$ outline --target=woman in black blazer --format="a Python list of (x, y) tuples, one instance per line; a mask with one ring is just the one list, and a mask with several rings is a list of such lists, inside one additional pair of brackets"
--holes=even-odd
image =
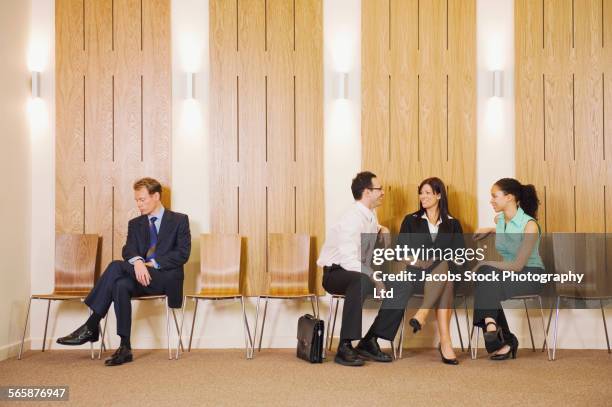
[[(465, 248), (462, 228), (460, 222), (449, 214), (446, 190), (444, 183), (439, 178), (433, 177), (423, 180), (418, 188), (420, 205), (419, 210), (406, 216), (402, 223), (398, 240), (398, 245), (416, 249), (449, 249)], [(424, 298), (422, 306), (409, 321), (414, 333), (418, 332), (424, 323), (430, 310), (435, 308), (440, 340), (439, 350), (443, 362), (449, 364), (458, 364), (452, 345), (450, 330), (451, 308), (454, 297), (454, 283), (450, 281), (426, 281), (424, 285)], [(416, 273), (419, 281), (422, 269), (429, 274), (446, 274), (460, 271), (457, 265), (450, 261), (445, 261), (440, 258), (430, 258), (418, 257), (407, 264), (407, 270)]]

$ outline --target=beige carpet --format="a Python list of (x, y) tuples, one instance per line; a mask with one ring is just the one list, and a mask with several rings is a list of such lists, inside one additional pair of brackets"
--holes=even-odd
[[(481, 351), (479, 360), (470, 360), (467, 353), (462, 353), (460, 366), (447, 366), (440, 362), (436, 350), (404, 351), (404, 359), (388, 364), (369, 363), (361, 368), (342, 367), (332, 362), (312, 365), (295, 358), (292, 350), (265, 349), (248, 362), (240, 350), (195, 350), (182, 356), (179, 361), (169, 361), (163, 350), (135, 350), (135, 362), (117, 367), (104, 367), (102, 361), (90, 361), (88, 351), (27, 352), (22, 360), (10, 359), (0, 363), (0, 385), (70, 385), (70, 402), (45, 403), (55, 405), (150, 406), (154, 405), (209, 406), (265, 405), (270, 406), (413, 406), (465, 405), (512, 406), (558, 406), (573, 405), (612, 406), (612, 357), (605, 351), (558, 351), (556, 362), (547, 362), (543, 353), (520, 348), (517, 360), (498, 362), (489, 361)], [(28, 403), (1, 403), (5, 405), (24, 405)], [(43, 406), (42, 401), (28, 404)]]

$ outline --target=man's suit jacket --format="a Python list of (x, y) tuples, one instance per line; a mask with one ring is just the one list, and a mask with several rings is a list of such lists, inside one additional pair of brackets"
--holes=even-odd
[[(159, 229), (155, 255), (155, 259), (159, 266), (158, 274), (164, 279), (164, 284), (170, 307), (175, 308), (180, 307), (182, 302), (184, 271), (183, 266), (188, 260), (191, 248), (191, 239), (188, 216), (165, 208)], [(145, 258), (150, 244), (150, 236), (149, 221), (147, 215), (142, 215), (129, 221), (127, 239), (122, 251), (122, 255), (125, 261), (138, 256)]]

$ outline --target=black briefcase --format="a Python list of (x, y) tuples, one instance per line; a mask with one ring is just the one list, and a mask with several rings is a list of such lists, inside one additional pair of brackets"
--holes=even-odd
[(322, 363), (325, 357), (323, 340), (324, 334), (324, 321), (316, 318), (310, 314), (306, 314), (299, 318), (298, 322), (297, 339), (297, 357), (312, 363)]

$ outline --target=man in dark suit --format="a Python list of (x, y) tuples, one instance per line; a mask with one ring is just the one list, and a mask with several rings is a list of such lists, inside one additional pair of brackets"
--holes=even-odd
[(160, 201), (162, 190), (161, 185), (156, 179), (144, 178), (135, 182), (133, 187), (136, 204), (142, 215), (129, 221), (127, 240), (122, 252), (123, 261), (112, 261), (85, 300), (93, 312), (87, 322), (70, 334), (57, 340), (58, 344), (71, 345), (78, 345), (99, 340), (99, 324), (113, 302), (117, 321), (117, 333), (121, 339), (120, 348), (104, 363), (108, 366), (119, 365), (133, 360), (130, 341), (131, 323), (131, 298), (144, 295), (167, 295), (169, 308), (180, 308), (182, 304), (184, 271), (183, 266), (189, 258), (191, 247), (191, 240), (188, 217), (164, 208)]

